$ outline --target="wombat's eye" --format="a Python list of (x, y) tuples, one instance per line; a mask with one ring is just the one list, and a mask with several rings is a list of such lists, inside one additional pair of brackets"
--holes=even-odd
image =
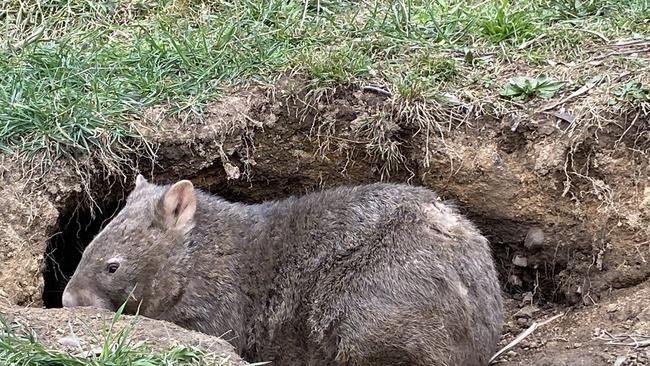
[(107, 271), (112, 274), (113, 273), (115, 273), (119, 267), (119, 263), (109, 263), (107, 266)]

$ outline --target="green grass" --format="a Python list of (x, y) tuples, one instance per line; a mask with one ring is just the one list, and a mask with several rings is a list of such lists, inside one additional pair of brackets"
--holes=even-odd
[(540, 25), (535, 22), (535, 18), (529, 16), (532, 6), (519, 8), (514, 8), (507, 0), (503, 0), (495, 5), (494, 9), (488, 9), (481, 22), (483, 36), (494, 43), (499, 43), (504, 41), (508, 41), (512, 43), (520, 43), (528, 40), (540, 34)]
[[(188, 110), (200, 113), (205, 103), (217, 99), (226, 86), (253, 79), (270, 80), (287, 71), (300, 71), (317, 86), (343, 84), (368, 79), (380, 80), (397, 95), (409, 98), (429, 98), (445, 88), (471, 85), (476, 76), (458, 71), (461, 66), (477, 73), (485, 72), (479, 62), (468, 62), (448, 56), (457, 53), (497, 52), (499, 62), (520, 60), (531, 65), (541, 64), (548, 58), (570, 61), (581, 57), (583, 50), (601, 41), (597, 35), (612, 39), (648, 33), (650, 6), (648, 0), (536, 1), (473, 0), (395, 1), (354, 2), (350, 1), (240, 0), (191, 1), (187, 0), (117, 0), (110, 2), (91, 0), (5, 0), (0, 22), (0, 151), (32, 155), (46, 151), (50, 158), (98, 153), (109, 159), (122, 159), (141, 136), (135, 124), (145, 108), (159, 103), (171, 106), (170, 114)], [(544, 39), (533, 47), (520, 47), (537, 39)]]

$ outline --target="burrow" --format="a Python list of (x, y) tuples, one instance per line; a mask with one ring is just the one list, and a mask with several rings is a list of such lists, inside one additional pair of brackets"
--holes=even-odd
[[(536, 157), (534, 146), (548, 143), (546, 132), (543, 139), (537, 138), (542, 125), (523, 128), (513, 134), (507, 121), (490, 120), (473, 122), (474, 128), (458, 127), (453, 139), (446, 139), (444, 149), (456, 148), (467, 156), (460, 163), (474, 162), (461, 169), (451, 165), (447, 156), (433, 155), (427, 171), (423, 166), (424, 135), (403, 126), (389, 137), (402, 146), (403, 161), (388, 177), (380, 169), (383, 163), (365, 152), (363, 144), (355, 146), (351, 126), (383, 101), (376, 98), (355, 98), (347, 90), (331, 96), (327, 111), (303, 111), (294, 99), (272, 101), (260, 96), (233, 97), (212, 109), (214, 122), (201, 121), (188, 129), (161, 137), (153, 182), (170, 183), (179, 179), (191, 179), (197, 187), (230, 200), (252, 203), (276, 199), (343, 184), (361, 184), (383, 180), (427, 186), (444, 198), (454, 200), (461, 211), (476, 223), (490, 241), (503, 290), (511, 297), (519, 299), (529, 292), (539, 304), (577, 304), (585, 292), (585, 274), (592, 266), (596, 222), (582, 223), (583, 217), (574, 213), (574, 202), (557, 196), (562, 180), (553, 178), (557, 168), (549, 167), (550, 173), (543, 184), (530, 169)], [(78, 204), (79, 196), (71, 195), (62, 201), (58, 223), (46, 245), (43, 299), (45, 307), (61, 307), (61, 293), (79, 261), (82, 251), (94, 236), (122, 206), (133, 183), (133, 176), (128, 184), (107, 184), (119, 178), (96, 177), (91, 194), (99, 207), (91, 213), (88, 204)], [(332, 146), (323, 151), (323, 138), (313, 138), (314, 126), (325, 126)], [(531, 247), (525, 244), (531, 231), (538, 229), (544, 232), (543, 245)], [(231, 169), (236, 166), (240, 174), (233, 180)], [(140, 170), (149, 178), (149, 167), (141, 166)], [(589, 285), (597, 283), (591, 277)], [(242, 99), (244, 106), (236, 106)]]

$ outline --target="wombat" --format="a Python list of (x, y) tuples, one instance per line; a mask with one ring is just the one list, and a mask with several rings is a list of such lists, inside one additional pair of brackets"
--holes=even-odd
[(94, 306), (115, 311), (126, 302), (125, 312), (170, 321), (188, 329), (225, 337), (247, 361), (271, 361), (276, 365), (486, 365), (494, 351), (502, 329), (503, 316), (501, 292), (488, 242), (473, 224), (427, 189), (403, 184), (379, 183), (356, 186), (342, 186), (287, 199), (254, 204), (233, 203), (199, 190), (187, 179), (163, 186), (150, 183), (139, 175), (124, 207), (90, 243), (63, 294), (63, 306)]

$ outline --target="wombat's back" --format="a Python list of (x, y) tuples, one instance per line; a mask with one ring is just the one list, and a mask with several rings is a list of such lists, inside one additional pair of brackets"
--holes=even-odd
[(502, 306), (500, 289), (488, 242), (469, 221), (438, 200), (435, 194), (427, 189), (396, 184), (372, 184), (363, 186), (335, 188), (276, 203), (269, 208), (263, 225), (255, 229), (250, 239), (252, 260), (260, 264), (260, 273), (267, 273), (266, 279), (253, 276), (250, 281), (268, 282), (268, 286), (262, 286), (257, 301), (263, 321), (257, 324), (255, 338), (270, 340), (259, 344), (253, 356), (261, 361), (279, 353), (274, 364), (407, 365), (485, 365), (495, 349), (502, 327)]

